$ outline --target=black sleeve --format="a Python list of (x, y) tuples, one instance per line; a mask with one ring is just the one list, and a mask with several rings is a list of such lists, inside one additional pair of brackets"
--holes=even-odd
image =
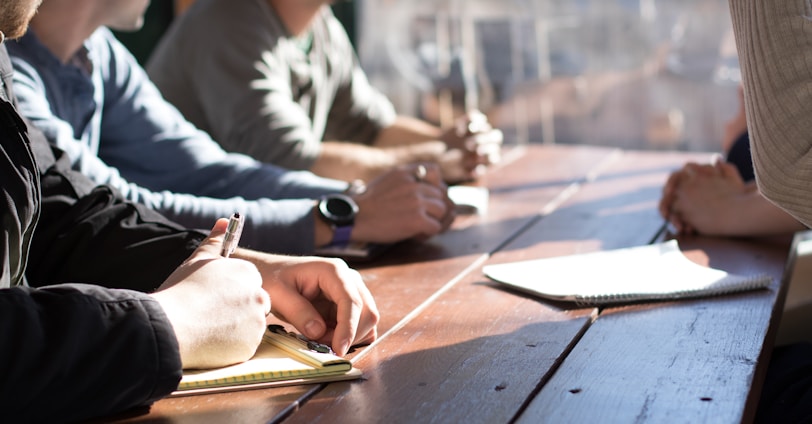
[(0, 407), (3, 422), (73, 422), (149, 404), (175, 390), (181, 376), (181, 365), (176, 338), (163, 311), (155, 300), (142, 293), (126, 290), (112, 290), (90, 285), (62, 285), (37, 289), (22, 287), (0, 290), (0, 333), (4, 347), (0, 352)]
[(753, 181), (755, 176), (750, 148), (749, 132), (745, 131), (737, 137), (727, 153), (726, 161), (735, 165), (741, 176), (745, 182)]
[(171, 272), (191, 254), (206, 235), (198, 231), (188, 230), (171, 222), (158, 213), (146, 207), (123, 200), (118, 192), (107, 186), (96, 186), (83, 175), (71, 170), (67, 155), (48, 144), (44, 137), (29, 125), (31, 144), (41, 175), (41, 214), (32, 242), (26, 275), (30, 285), (39, 286), (69, 282), (99, 284), (107, 287), (151, 291), (158, 287)]

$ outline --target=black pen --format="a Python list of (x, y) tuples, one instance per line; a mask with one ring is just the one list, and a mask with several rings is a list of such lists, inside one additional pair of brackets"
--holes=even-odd
[(222, 256), (228, 258), (237, 248), (242, 231), (244, 218), (239, 213), (235, 213), (230, 217), (223, 242), (221, 253)]

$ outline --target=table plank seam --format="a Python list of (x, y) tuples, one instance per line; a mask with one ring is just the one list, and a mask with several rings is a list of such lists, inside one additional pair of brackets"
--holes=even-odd
[[(393, 326), (350, 360), (354, 364), (364, 358), (372, 349), (392, 334), (406, 326), (424, 311), (430, 307), (437, 299), (450, 290), (472, 272), (482, 266), (485, 262), (532, 226), (556, 211), (568, 200), (576, 195), (584, 186), (597, 180), (603, 172), (612, 164), (620, 159), (624, 153), (622, 149), (613, 149), (609, 155), (581, 177), (576, 179), (552, 199), (543, 205), (536, 215), (524, 225), (518, 228), (490, 251), (483, 254), (475, 260)], [(534, 392), (540, 392), (566, 358), (570, 352), (592, 324), (598, 316), (598, 308), (595, 308), (590, 315), (590, 319), (568, 346), (561, 357), (537, 386)], [(300, 398), (294, 403), (301, 406), (330, 383), (324, 383)], [(518, 146), (510, 151), (515, 154), (513, 160), (501, 161), (502, 166), (514, 160), (519, 159), (526, 149), (524, 146)], [(271, 423), (281, 423), (292, 417), (293, 413), (277, 416)], [(523, 404), (514, 418), (518, 418), (527, 405)]]
[[(497, 245), (490, 251), (482, 255), (459, 273), (447, 283), (419, 305), (386, 332), (380, 336), (352, 359), (353, 363), (364, 357), (366, 353), (392, 333), (401, 329), (426, 309), (439, 297), (455, 286), (461, 280), (480, 266), (509, 243), (543, 218), (550, 215), (569, 199), (573, 197), (584, 185), (596, 180), (602, 171), (621, 157), (624, 152), (620, 149), (615, 149), (584, 176), (571, 183), (551, 200), (544, 205), (536, 216), (531, 219), (524, 225), (517, 229), (501, 243)], [(523, 151), (522, 147), (517, 147), (514, 151), (518, 150)]]
[(562, 352), (561, 356), (554, 362), (550, 369), (542, 378), (536, 386), (526, 398), (524, 402), (519, 406), (514, 416), (507, 422), (510, 424), (516, 423), (535, 398), (543, 389), (546, 385), (553, 377), (575, 347), (598, 318), (600, 314), (600, 308), (594, 307), (591, 313), (589, 321), (584, 325)]

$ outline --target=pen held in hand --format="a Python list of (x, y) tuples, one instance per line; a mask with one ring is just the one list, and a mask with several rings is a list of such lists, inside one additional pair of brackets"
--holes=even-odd
[(239, 243), (243, 227), (244, 217), (237, 213), (235, 213), (230, 217), (224, 238), (221, 253), (222, 256), (228, 258), (236, 249)]

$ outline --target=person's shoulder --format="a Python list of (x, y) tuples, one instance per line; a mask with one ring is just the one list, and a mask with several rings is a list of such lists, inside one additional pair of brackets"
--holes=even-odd
[(343, 51), (352, 51), (352, 44), (344, 26), (334, 14), (331, 7), (324, 5), (314, 24), (316, 37), (324, 38), (323, 42), (327, 43), (334, 49), (339, 49)]
[(321, 26), (330, 30), (330, 32), (338, 32), (346, 34), (343, 26), (339, 20), (333, 12), (331, 7), (324, 5), (315, 20), (315, 26)]
[(93, 65), (101, 69), (105, 69), (114, 67), (121, 71), (139, 66), (137, 61), (130, 51), (113, 33), (108, 27), (100, 27), (86, 40), (84, 45)]
[(91, 56), (101, 51), (112, 51), (116, 52), (120, 50), (126, 51), (128, 52), (127, 48), (122, 44), (109, 28), (105, 27), (98, 27), (85, 41), (84, 46), (90, 53)]
[(106, 43), (110, 43), (117, 42), (117, 39), (111, 30), (107, 27), (102, 26), (98, 28), (88, 37), (87, 41), (93, 43), (99, 43), (103, 42)]
[(16, 67), (21, 61), (30, 62), (52, 64), (59, 61), (50, 52), (39, 40), (33, 32), (29, 30), (25, 35), (18, 39), (14, 40), (6, 40), (3, 44), (7, 49), (8, 54), (12, 59)]
[(272, 10), (265, 0), (197, 0), (194, 4), (174, 21), (158, 45), (171, 45), (175, 49), (219, 48), (228, 47), (235, 47), (230, 44), (247, 38), (256, 37), (256, 34), (265, 34), (277, 27), (274, 22), (268, 22)]
[[(198, 0), (191, 7), (178, 17), (173, 25), (183, 26), (185, 28), (203, 26), (213, 33), (222, 33), (223, 30), (235, 25), (244, 26), (264, 15), (263, 11), (265, 7), (270, 8), (266, 1), (260, 0), (242, 0), (238, 1), (228, 0)], [(217, 31), (211, 30), (217, 27)], [(216, 24), (216, 27), (211, 26)]]

